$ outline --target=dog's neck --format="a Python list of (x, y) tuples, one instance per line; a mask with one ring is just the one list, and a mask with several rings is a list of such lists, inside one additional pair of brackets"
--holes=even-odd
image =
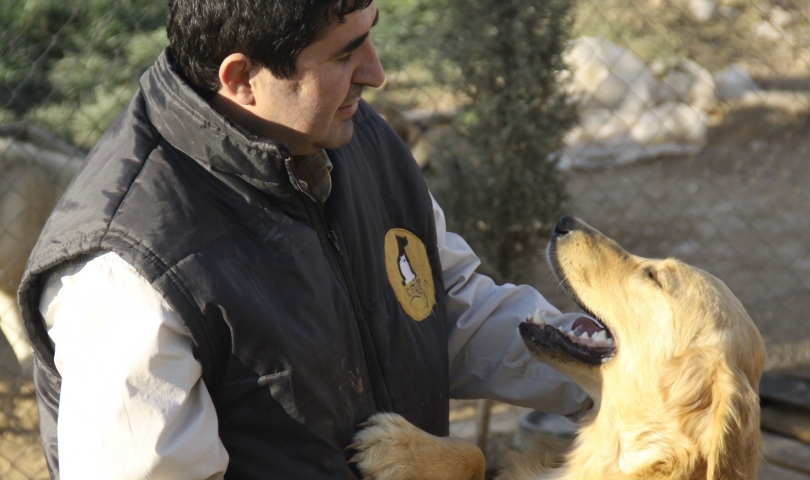
[[(648, 478), (680, 480), (705, 479), (705, 471), (696, 459), (692, 461), (677, 457), (688, 456), (688, 440), (678, 433), (677, 426), (667, 418), (657, 398), (636, 398), (632, 402), (621, 404), (629, 399), (619, 399), (611, 404), (600, 401), (592, 413), (582, 419), (578, 438), (572, 450), (566, 457), (564, 464), (558, 468), (546, 471), (538, 480), (608, 480)], [(674, 465), (689, 466), (689, 471), (673, 470)], [(634, 404), (632, 411), (625, 407)]]

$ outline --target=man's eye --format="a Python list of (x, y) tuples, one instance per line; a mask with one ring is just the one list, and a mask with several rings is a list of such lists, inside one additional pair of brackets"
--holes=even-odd
[(352, 53), (350, 53), (338, 59), (338, 60), (341, 64), (345, 64), (349, 62), (350, 61), (352, 57)]

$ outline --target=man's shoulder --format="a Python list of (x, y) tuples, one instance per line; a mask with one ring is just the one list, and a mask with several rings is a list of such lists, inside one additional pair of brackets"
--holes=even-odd
[(65, 193), (62, 200), (55, 210), (55, 214), (59, 215), (63, 207), (69, 207), (68, 211), (73, 212), (82, 211), (94, 216), (103, 222), (108, 222), (116, 213), (125, 197), (144, 169), (146, 164), (153, 158), (161, 145), (161, 137), (151, 124), (147, 115), (143, 97), (139, 90), (124, 109), (101, 137), (89, 153), (84, 164)]
[(217, 198), (211, 192), (214, 187), (198, 179), (204, 178), (201, 167), (194, 162), (186, 161), (182, 153), (167, 143), (149, 121), (143, 98), (139, 91), (89, 153), (86, 161), (57, 205), (43, 231), (34, 257), (50, 258), (55, 252), (68, 251), (73, 255), (101, 248), (104, 241), (116, 237), (121, 242), (136, 245), (147, 245), (152, 237), (165, 238), (177, 250), (184, 247), (177, 240), (181, 225), (190, 225), (192, 220), (203, 226), (221, 218), (215, 215), (205, 215), (200, 206)]
[(352, 143), (346, 146), (355, 148), (359, 147), (364, 150), (370, 149), (378, 153), (385, 152), (396, 157), (404, 156), (410, 156), (410, 153), (402, 140), (384, 118), (375, 111), (373, 107), (364, 100), (360, 100), (358, 110), (352, 119), (355, 126), (355, 132)]
[(148, 116), (145, 101), (140, 89), (135, 93), (130, 101), (99, 139), (88, 155), (88, 164), (99, 158), (106, 162), (109, 158), (126, 157), (133, 159), (146, 159), (157, 146), (161, 136), (152, 125)]
[[(377, 113), (369, 103), (361, 99), (359, 103), (359, 107), (352, 119), (355, 125), (358, 126), (364, 125), (371, 119), (375, 119), (375, 117), (380, 120), (382, 120)], [(371, 127), (375, 126), (376, 122), (372, 120), (372, 122), (367, 126)]]

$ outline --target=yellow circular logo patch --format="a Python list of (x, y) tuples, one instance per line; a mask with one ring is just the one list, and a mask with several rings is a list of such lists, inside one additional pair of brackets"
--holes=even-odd
[(385, 236), (385, 263), (389, 281), (403, 310), (416, 321), (421, 321), (428, 317), (432, 311), (435, 304), (435, 288), (431, 269), (425, 247), (421, 240), (409, 231), (402, 229), (392, 229)]

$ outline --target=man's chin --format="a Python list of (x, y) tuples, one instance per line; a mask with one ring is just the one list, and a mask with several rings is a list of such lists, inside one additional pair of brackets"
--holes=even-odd
[(354, 124), (350, 119), (338, 127), (333, 127), (325, 137), (319, 141), (315, 143), (315, 147), (331, 150), (341, 147), (349, 143), (353, 137), (354, 129)]

